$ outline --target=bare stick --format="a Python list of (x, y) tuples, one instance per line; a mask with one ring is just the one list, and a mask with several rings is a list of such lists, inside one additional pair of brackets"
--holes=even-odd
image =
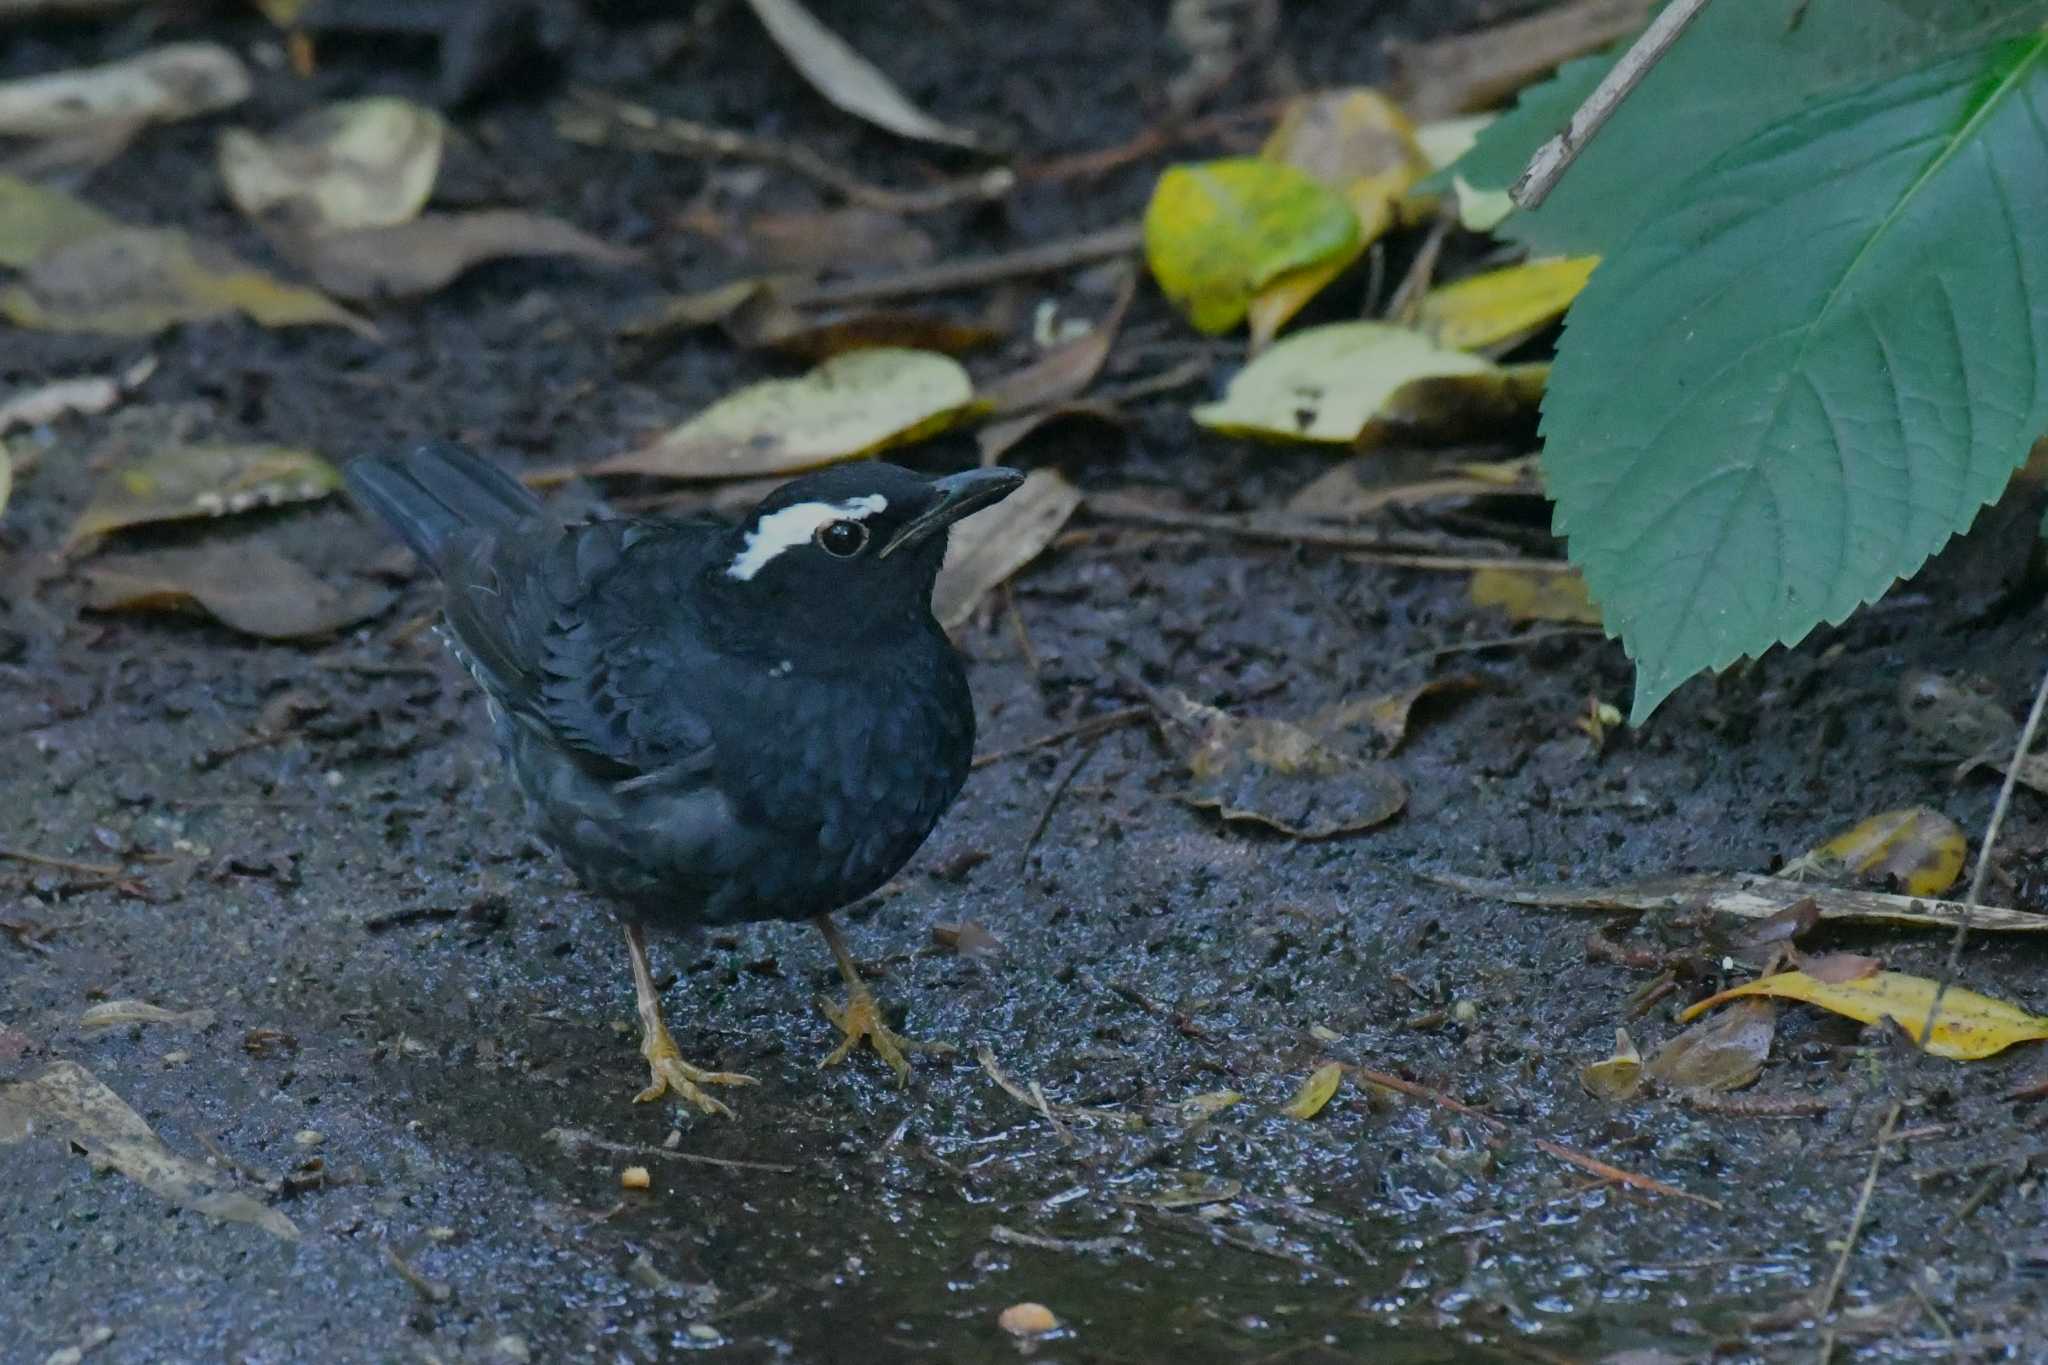
[(1971, 924), (1974, 910), (1978, 906), (1989, 874), (1992, 853), (2011, 801), (2024, 760), (2029, 753), (2048, 704), (2048, 671), (2044, 671), (2027, 718), (2016, 743), (2013, 759), (2008, 765), (1981, 844), (1976, 864), (1947, 960), (1919, 1040), (1919, 1046), (1925, 1051), (1934, 1029), (1944, 996), (1958, 973), (1961, 955)]
[(1584, 148), (1690, 24), (1705, 8), (1708, 0), (1671, 0), (1574, 113), (1564, 130), (1538, 148), (1523, 173), (1509, 189), (1510, 197), (1525, 211), (1539, 206)]
[[(1847, 1272), (1848, 1265), (1864, 1224), (1885, 1149), (1890, 1143), (1902, 1107), (1895, 1103), (1886, 1118), (1872, 1153), (1871, 1163), (1859, 1195), (1840, 1254), (1816, 1308), (1816, 1316), (1823, 1320), (1831, 1313)], [(1826, 1365), (1832, 1355), (1835, 1335), (1832, 1327), (1826, 1327), (1819, 1357), (1820, 1365)]]
[(795, 304), (840, 305), (982, 287), (1021, 277), (1050, 274), (1093, 262), (1130, 254), (1142, 248), (1142, 227), (1132, 222), (995, 255), (947, 262), (880, 276), (861, 276), (788, 290), (782, 297)]

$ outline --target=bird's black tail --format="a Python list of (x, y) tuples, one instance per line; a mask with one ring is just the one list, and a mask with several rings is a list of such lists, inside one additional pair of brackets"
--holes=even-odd
[(347, 467), (344, 478), (356, 497), (380, 515), (425, 562), (442, 572), (457, 542), (469, 539), (464, 532), (500, 533), (543, 515), (542, 505), (530, 491), (501, 469), (451, 443), (435, 441), (403, 456), (375, 456), (356, 459)]

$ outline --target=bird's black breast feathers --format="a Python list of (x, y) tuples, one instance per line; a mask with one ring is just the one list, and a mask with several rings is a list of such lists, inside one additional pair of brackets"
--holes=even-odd
[(715, 574), (731, 551), (730, 532), (716, 524), (604, 523), (484, 539), (447, 570), (449, 629), (459, 653), (490, 696), (497, 735), (543, 837), (593, 890), (626, 900), (647, 920), (710, 924), (819, 915), (877, 889), (912, 856), (964, 783), (974, 738), (973, 710), (962, 665), (927, 611), (858, 648), (823, 656), (802, 637), (785, 637), (773, 619), (750, 619), (715, 589)]

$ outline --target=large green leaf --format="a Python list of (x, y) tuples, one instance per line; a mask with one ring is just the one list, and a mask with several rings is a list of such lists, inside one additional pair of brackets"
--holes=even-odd
[(2048, 415), (2048, 39), (2037, 35), (1896, 78), (1809, 111), (1741, 145), (1651, 206), (1644, 226), (1600, 267), (1570, 313), (1545, 406), (1545, 473), (1558, 524), (1607, 620), (1639, 665), (1634, 718), (1641, 720), (1685, 678), (1839, 620), (1914, 569), (1999, 493)]
[[(1496, 234), (1529, 246), (1534, 255), (1607, 253), (1639, 225), (1646, 209), (1679, 181), (1762, 130), (1803, 109), (2000, 39), (2031, 33), (2048, 20), (2048, 0), (1729, 0), (1708, 6), (1568, 170), (1548, 200), (1535, 211), (1513, 213)], [(1487, 127), (1472, 150), (1437, 177), (1446, 188), (1454, 175), (1483, 190), (1504, 188), (1517, 178), (1538, 145), (1558, 131), (1625, 47), (1625, 41), (1604, 54), (1568, 63), (1554, 78), (1525, 90), (1515, 108)]]

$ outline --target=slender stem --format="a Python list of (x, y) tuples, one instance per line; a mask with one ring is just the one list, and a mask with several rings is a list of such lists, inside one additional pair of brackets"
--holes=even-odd
[(2030, 751), (2048, 705), (2048, 670), (2044, 672), (2026, 720), (2017, 741), (1979, 849), (1979, 853), (1947, 960), (1918, 1042), (1924, 1051), (1932, 1035), (1943, 999), (1959, 971), (1961, 954), (1971, 925), (1973, 912), (1979, 906), (1990, 869), (1992, 854), (2018, 781), (2018, 774)]
[(866, 987), (855, 962), (841, 934), (832, 918), (828, 914), (816, 916), (812, 922), (824, 937), (844, 980), (852, 993), (858, 994), (866, 991)]
[(1690, 24), (1705, 8), (1708, 0), (1671, 0), (1572, 115), (1565, 129), (1538, 148), (1523, 173), (1510, 188), (1509, 195), (1524, 211), (1538, 207), (1585, 147)]

